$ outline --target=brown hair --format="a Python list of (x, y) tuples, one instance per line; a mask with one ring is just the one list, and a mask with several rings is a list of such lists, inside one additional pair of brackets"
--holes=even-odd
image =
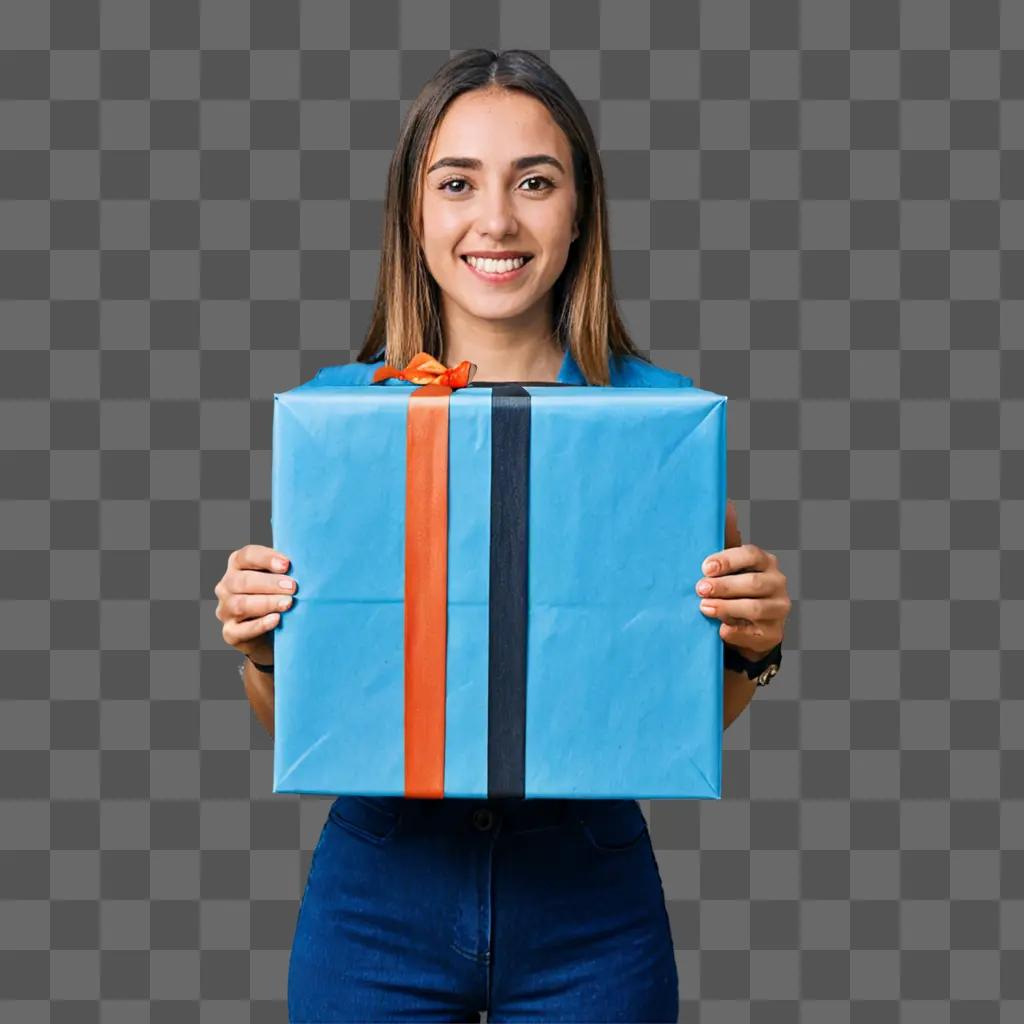
[(566, 265), (553, 287), (555, 328), (563, 351), (568, 348), (589, 385), (609, 385), (609, 355), (631, 355), (650, 361), (636, 347), (619, 315), (614, 300), (605, 188), (599, 155), (587, 115), (565, 81), (542, 59), (528, 50), (469, 49), (450, 59), (433, 75), (410, 106), (389, 167), (376, 295), (371, 320), (358, 360), (371, 363), (383, 357), (388, 365), (401, 368), (421, 349), (438, 359), (443, 358), (438, 286), (425, 264), (414, 221), (421, 200), (423, 167), (431, 141), (449, 103), (463, 92), (490, 87), (519, 90), (542, 102), (565, 133), (571, 146), (580, 233), (571, 248)]

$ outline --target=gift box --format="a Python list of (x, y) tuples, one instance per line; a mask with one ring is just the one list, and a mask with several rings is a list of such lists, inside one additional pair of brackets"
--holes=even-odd
[(289, 555), (297, 592), (275, 631), (274, 792), (424, 797), (720, 798), (724, 651), (716, 622), (701, 613), (695, 587), (704, 557), (724, 546), (727, 399), (700, 388), (625, 388), (476, 382), (454, 388), (392, 379), (371, 386), (338, 386), (311, 381), (274, 396), (271, 517), (274, 548)]

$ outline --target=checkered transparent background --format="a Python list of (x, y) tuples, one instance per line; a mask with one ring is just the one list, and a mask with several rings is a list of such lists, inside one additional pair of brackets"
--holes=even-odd
[(272, 745), (247, 706), (211, 595), (230, 551), (249, 540), (269, 544), (271, 397), (354, 355), (369, 319), (387, 165), (402, 116), (424, 80), (453, 53), (468, 47), (530, 48), (549, 60), (581, 98), (598, 136), (610, 191), (616, 293), (631, 331), (657, 362), (729, 396), (729, 484), (745, 538), (779, 555), (793, 598), (783, 671), (725, 735), (723, 800), (644, 802), (670, 906), (684, 1021), (975, 1024), (1024, 1020), (1024, 703), (1024, 4), (1014, 0), (754, 0), (648, 2), (371, 0), (1, 0), (0, 9), (0, 520), (3, 531), (0, 664), (0, 1018), (20, 1022), (282, 1022), (288, 953), (299, 898), (327, 800), (271, 795)]

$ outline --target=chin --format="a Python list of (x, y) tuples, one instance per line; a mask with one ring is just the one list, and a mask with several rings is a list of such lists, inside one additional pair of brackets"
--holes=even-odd
[(471, 303), (462, 305), (470, 315), (482, 320), (502, 320), (515, 318), (525, 313), (530, 305), (521, 303), (509, 304), (485, 303)]

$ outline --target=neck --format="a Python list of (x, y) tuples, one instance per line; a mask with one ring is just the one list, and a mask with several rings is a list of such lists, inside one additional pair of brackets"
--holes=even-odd
[(542, 350), (539, 346), (494, 350), (488, 349), (478, 342), (462, 350), (456, 345), (446, 346), (446, 356), (442, 361), (447, 366), (454, 366), (466, 359), (477, 365), (475, 379), (490, 381), (544, 381), (553, 382), (557, 380), (564, 356), (563, 352), (548, 342)]
[(444, 347), (442, 361), (447, 366), (454, 366), (463, 360), (469, 360), (478, 366), (474, 379), (492, 381), (556, 381), (564, 356), (555, 331), (551, 327), (549, 310), (536, 310), (528, 323), (507, 321), (484, 321), (467, 317), (462, 310), (455, 309), (442, 316)]

